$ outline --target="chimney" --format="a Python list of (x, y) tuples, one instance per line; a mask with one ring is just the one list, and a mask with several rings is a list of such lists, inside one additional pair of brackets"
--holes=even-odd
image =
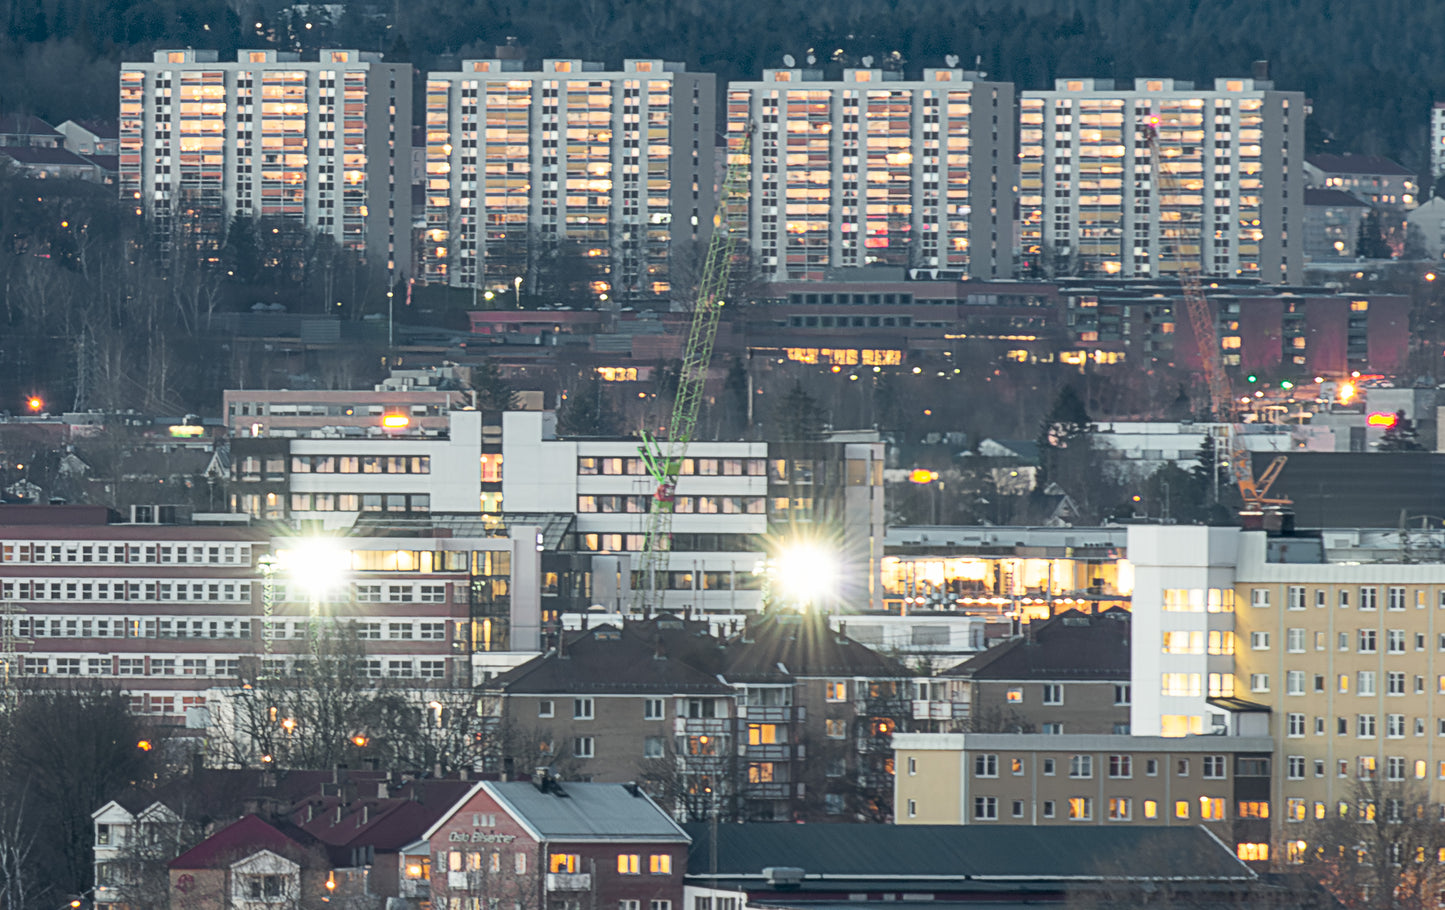
[(192, 778), (198, 777), (204, 769), (204, 755), (200, 752), (191, 754), (190, 771)]
[(536, 767), (533, 772), (532, 781), (535, 787), (542, 792), (547, 792), (547, 786), (551, 777), (549, 768), (545, 767)]
[(642, 794), (638, 784), (634, 781), (630, 781), (623, 784), (624, 787), (631, 796), (635, 798), (640, 798)]
[(384, 779), (377, 782), (377, 799), (385, 799), (390, 797), (390, 789), (389, 782)]
[(1252, 62), (1252, 77), (1256, 80), (1268, 80), (1270, 77), (1270, 64), (1268, 60), (1257, 60)]
[(847, 641), (847, 636), (846, 621), (840, 620), (838, 624), (837, 638), (838, 644), (845, 644)]
[(589, 627), (589, 617), (588, 613), (584, 611), (581, 615), (581, 630), (586, 631)]
[(515, 773), (515, 761), (513, 757), (508, 756), (503, 758), (503, 780), (508, 781), (513, 780)]
[[(561, 629), (558, 634), (557, 655), (559, 659), (568, 659), (567, 648), (566, 629)], [(586, 618), (584, 613), (583, 622), (585, 629)]]
[(664, 644), (660, 631), (656, 636), (654, 642), (654, 654), (653, 656), (655, 660), (667, 660)]

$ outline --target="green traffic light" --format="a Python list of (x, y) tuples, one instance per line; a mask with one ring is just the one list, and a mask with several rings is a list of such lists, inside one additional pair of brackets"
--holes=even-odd
[(1283, 380), (1280, 384), (1280, 388), (1284, 390), (1291, 390), (1294, 386), (1294, 382), (1287, 380)]
[(1257, 375), (1252, 373), (1246, 376), (1248, 382), (1253, 383), (1257, 381)]

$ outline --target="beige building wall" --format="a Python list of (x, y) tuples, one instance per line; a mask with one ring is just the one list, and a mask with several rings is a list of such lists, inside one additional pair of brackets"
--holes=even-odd
[(895, 800), (898, 824), (1099, 825), (1205, 825), (1247, 860), (1266, 858), (1269, 843), (1271, 739), (1263, 737), (1158, 737), (1004, 734), (898, 734), (894, 738), (897, 771)]
[[(1112, 681), (1075, 681), (993, 680), (971, 682), (972, 722), (984, 728), (979, 732), (1049, 732), (1066, 734), (1124, 734), (1130, 731), (1130, 685), (1127, 679)], [(1025, 725), (1023, 731), (1012, 731), (1016, 721)], [(1003, 722), (1002, 729), (994, 729), (999, 721)]]
[(1268, 564), (1247, 575), (1244, 566), (1236, 590), (1235, 695), (1268, 706), (1271, 734), (1276, 744), (1275, 781), (1280, 798), (1277, 829), (1281, 839), (1293, 840), (1292, 827), (1350, 797), (1358, 782), (1377, 775), (1379, 780), (1420, 782), (1434, 803), (1445, 799), (1445, 717), (1434, 700), (1445, 692), (1445, 567), (1438, 565), (1306, 565)]

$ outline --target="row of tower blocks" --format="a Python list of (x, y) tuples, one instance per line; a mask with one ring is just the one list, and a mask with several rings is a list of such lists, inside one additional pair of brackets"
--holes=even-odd
[(1209, 274), (1297, 282), (1302, 266), (1304, 96), (1260, 79), (1218, 79), (1211, 88), (1169, 79), (1139, 79), (1126, 86), (1099, 79), (1060, 79), (1051, 91), (1024, 91), (966, 70), (927, 67), (917, 77), (876, 69), (844, 69), (837, 78), (810, 69), (769, 69), (758, 80), (729, 84), (719, 119), (716, 77), (661, 60), (628, 59), (618, 69), (579, 60), (548, 59), (532, 70), (516, 60), (465, 60), (458, 71), (426, 73), (421, 128), (425, 172), (421, 211), (412, 210), (412, 68), (357, 50), (322, 50), (314, 61), (283, 52), (243, 50), (224, 63), (213, 50), (162, 50), (150, 62), (126, 63), (120, 75), (121, 186), (168, 243), (219, 244), (233, 215), (299, 219), (397, 277), (464, 287), (503, 288), (529, 271), (529, 252), (564, 243), (599, 263), (593, 293), (621, 300), (668, 296), (681, 256), (691, 261), (713, 227), (720, 173), (726, 163), (746, 164), (746, 202), (728, 206), (726, 221), (744, 233), (760, 274), (773, 279), (821, 279), (829, 269), (877, 265), (944, 270), (964, 277), (1001, 278), (1056, 265), (1118, 277), (1162, 277), (1194, 260)]

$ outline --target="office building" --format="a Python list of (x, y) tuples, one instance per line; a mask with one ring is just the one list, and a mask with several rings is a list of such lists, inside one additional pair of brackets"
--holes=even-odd
[[(1191, 263), (1210, 277), (1252, 276), (1268, 282), (1299, 281), (1303, 268), (1304, 94), (1277, 90), (1267, 80), (1223, 78), (1204, 88), (1179, 80), (1150, 78), (1122, 86), (1106, 79), (1058, 79), (1053, 90), (1022, 92), (1019, 155), (1021, 248), (1024, 261), (1058, 274), (1142, 277), (1172, 276)], [(1155, 163), (1148, 134), (1156, 134), (1161, 160)]]
[(549, 259), (568, 258), (588, 271), (592, 300), (625, 302), (669, 297), (678, 259), (706, 242), (713, 220), (715, 77), (660, 60), (626, 60), (619, 71), (581, 60), (549, 59), (537, 70), (523, 70), (519, 60), (465, 60), (460, 71), (429, 73), (426, 90), (426, 220), (419, 275), (426, 281), (520, 295), (532, 292)]
[(315, 60), (302, 61), (297, 54), (272, 50), (240, 50), (233, 61), (221, 61), (215, 50), (157, 50), (151, 62), (123, 62), (120, 75), (120, 190), (152, 223), (167, 255), (185, 246), (213, 259), (235, 217), (290, 220), (329, 237), (378, 271), (394, 277), (411, 273), (411, 202), (409, 176), (411, 129), (411, 64), (383, 62), (379, 53), (323, 48)]
[(1431, 148), (1430, 160), (1432, 177), (1438, 177), (1445, 174), (1445, 102), (1436, 101), (1432, 108), (1430, 126)]
[[(363, 521), (349, 533), (331, 536), (326, 551), (293, 536), (276, 538), (231, 516), (212, 516), (210, 524), (176, 525), (116, 521), (104, 508), (84, 506), (0, 506), (0, 602), (7, 604), (14, 651), (3, 656), (12, 685), (37, 686), (58, 678), (98, 678), (117, 684), (130, 695), (133, 710), (162, 722), (206, 728), (225, 707), (224, 693), (261, 673), (290, 674), (306, 659), (315, 602), (325, 606), (322, 622), (353, 623), (366, 651), (365, 675), (415, 681), (417, 689), (467, 683), (471, 652), (539, 647), (540, 599), (536, 525), (482, 526), (482, 522), (437, 516), (424, 529), (383, 521)], [(307, 561), (329, 560), (341, 580), (323, 593), (310, 592), (303, 582)], [(279, 565), (268, 574), (262, 556), (275, 553)]]
[(757, 272), (769, 280), (823, 280), (830, 270), (880, 265), (934, 268), (952, 272), (951, 278), (1013, 276), (1014, 89), (1011, 84), (984, 80), (979, 74), (955, 69), (924, 69), (920, 79), (906, 79), (902, 73), (866, 68), (844, 68), (841, 78), (827, 79), (820, 70), (766, 69), (760, 80), (728, 85), (727, 136), (729, 158), (749, 164), (746, 205), (728, 213), (734, 230), (744, 230)]

